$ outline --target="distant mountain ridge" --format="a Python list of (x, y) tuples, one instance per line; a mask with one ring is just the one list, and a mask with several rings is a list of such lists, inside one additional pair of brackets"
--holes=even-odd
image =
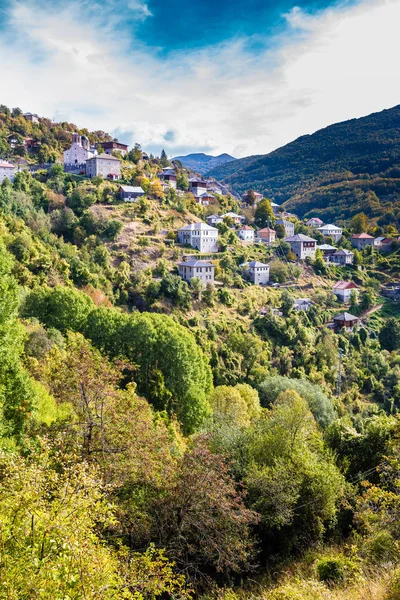
[(185, 156), (177, 156), (172, 160), (178, 160), (186, 167), (194, 171), (204, 175), (209, 171), (220, 166), (238, 160), (226, 153), (217, 156), (207, 155), (203, 153), (193, 153)]
[(231, 186), (236, 191), (242, 193), (252, 188), (280, 204), (284, 202), (287, 209), (296, 212), (302, 217), (312, 213), (328, 219), (338, 218), (345, 219), (360, 211), (366, 212), (370, 217), (379, 217), (390, 212), (400, 213), (400, 105), (368, 116), (335, 124), (320, 130), (311, 135), (306, 135), (266, 155), (247, 157), (213, 169), (207, 174)]

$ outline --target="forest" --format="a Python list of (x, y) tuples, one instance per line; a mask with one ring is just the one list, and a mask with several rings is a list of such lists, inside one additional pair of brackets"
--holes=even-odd
[[(220, 252), (214, 257), (217, 285), (188, 284), (178, 276), (176, 264), (189, 250), (176, 243), (176, 228), (217, 211), (242, 210), (234, 196), (216, 196), (215, 205), (200, 207), (187, 190), (188, 171), (177, 165), (178, 191), (164, 192), (156, 175), (165, 158), (144, 160), (139, 147), (122, 162), (123, 181), (144, 186), (145, 196), (129, 206), (118, 197), (118, 183), (66, 174), (59, 163), (33, 173), (23, 169), (0, 186), (0, 528), (0, 599), (188, 599), (343, 600), (396, 600), (400, 593), (400, 490), (400, 426), (400, 326), (398, 303), (382, 296), (382, 288), (397, 279), (400, 247), (396, 241), (385, 256), (369, 248), (355, 252), (354, 266), (344, 267), (325, 263), (321, 254), (299, 266), (280, 233), (276, 249), (242, 245), (228, 216), (219, 226)], [(358, 284), (359, 294), (352, 295), (348, 310), (362, 319), (357, 330), (335, 332), (327, 325), (342, 308), (332, 293), (332, 282), (345, 278)], [(345, 222), (340, 248), (350, 248), (351, 234), (365, 228), (373, 235), (399, 235), (393, 222), (378, 224), (363, 213)], [(243, 262), (256, 259), (269, 261), (274, 286), (251, 286), (243, 274)], [(262, 227), (275, 219), (268, 199), (257, 207), (242, 208), (248, 221)], [(306, 313), (292, 308), (299, 294), (312, 298), (312, 307)], [(302, 220), (295, 219), (296, 232), (307, 231)]]

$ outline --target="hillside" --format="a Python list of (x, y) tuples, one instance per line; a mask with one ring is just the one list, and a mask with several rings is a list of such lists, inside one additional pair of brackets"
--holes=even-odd
[(285, 207), (301, 216), (307, 216), (314, 213), (326, 219), (345, 219), (362, 210), (369, 216), (379, 218), (386, 216), (388, 222), (398, 223), (400, 204), (400, 105), (359, 119), (354, 119), (327, 127), (311, 135), (303, 136), (283, 147), (261, 157), (249, 157), (212, 170), (209, 174), (231, 185), (241, 193), (253, 188), (280, 204), (285, 202)]
[(184, 156), (177, 156), (172, 160), (178, 160), (186, 167), (197, 173), (204, 175), (213, 169), (232, 162), (236, 160), (235, 158), (225, 153), (215, 157), (216, 156), (207, 155), (203, 153), (195, 153)]

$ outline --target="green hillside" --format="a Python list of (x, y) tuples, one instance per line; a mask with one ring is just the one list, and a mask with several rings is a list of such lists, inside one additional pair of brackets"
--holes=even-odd
[(400, 106), (358, 119), (354, 119), (327, 127), (311, 135), (303, 136), (291, 143), (264, 156), (240, 159), (231, 165), (224, 165), (209, 174), (232, 185), (234, 189), (242, 193), (252, 188), (280, 204), (286, 202), (285, 207), (304, 217), (316, 213), (327, 220), (348, 218), (361, 210), (371, 217), (382, 218), (385, 214), (387, 222), (399, 223), (400, 193)]

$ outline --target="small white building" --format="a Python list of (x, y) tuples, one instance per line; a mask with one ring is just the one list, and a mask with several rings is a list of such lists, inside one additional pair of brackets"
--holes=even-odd
[(247, 225), (243, 225), (237, 230), (237, 234), (240, 239), (245, 242), (249, 242), (253, 243), (255, 238), (255, 233), (253, 228)]
[(213, 253), (218, 252), (218, 229), (215, 228), (203, 222), (188, 224), (178, 230), (178, 239), (179, 243), (189, 245), (197, 249), (201, 252), (211, 252)]
[(13, 182), (15, 177), (15, 166), (9, 162), (3, 161), (0, 160), (0, 184), (7, 178), (11, 182)]
[(86, 175), (91, 178), (96, 176), (100, 176), (104, 178), (115, 180), (119, 179), (121, 174), (120, 168), (121, 162), (118, 158), (105, 154), (99, 154), (101, 155), (94, 156), (86, 161)]
[(293, 310), (299, 311), (303, 311), (307, 312), (311, 307), (314, 303), (312, 302), (310, 298), (299, 298), (294, 301), (293, 308)]
[(331, 262), (344, 266), (348, 265), (352, 265), (354, 260), (354, 253), (346, 249), (341, 249), (339, 250), (338, 250), (329, 257), (330, 261)]
[(194, 278), (198, 278), (205, 284), (214, 282), (215, 265), (212, 262), (203, 260), (192, 260), (184, 262), (186, 261), (178, 263), (179, 270), (179, 274), (185, 281), (190, 282)]
[(353, 290), (359, 290), (358, 286), (354, 283), (350, 281), (339, 281), (333, 286), (332, 290), (333, 294), (341, 301), (344, 303), (349, 302), (352, 294)]
[(252, 283), (260, 285), (266, 285), (269, 281), (269, 276), (270, 268), (269, 264), (265, 264), (256, 260), (245, 264), (246, 276)]
[(323, 235), (327, 237), (329, 237), (328, 236), (333, 238), (334, 242), (337, 242), (342, 236), (343, 231), (342, 228), (332, 224), (329, 224), (318, 227), (318, 231)]
[(291, 222), (281, 218), (276, 221), (276, 225), (281, 225), (284, 227), (285, 231), (287, 237), (293, 236), (295, 231), (295, 227), (294, 223)]
[(38, 115), (33, 113), (28, 112), (23, 114), (23, 117), (33, 123), (39, 123), (39, 117)]
[(320, 219), (316, 217), (312, 217), (314, 218), (310, 218), (306, 223), (307, 226), (310, 227), (316, 227), (318, 228), (324, 225), (323, 221)]
[(64, 151), (64, 165), (70, 166), (75, 165), (83, 165), (86, 161), (94, 156), (94, 153), (91, 149), (89, 140), (86, 136), (82, 136), (75, 132), (72, 136), (72, 144), (69, 149)]
[(218, 224), (223, 222), (223, 217), (220, 215), (214, 214), (207, 216), (206, 220), (209, 225), (214, 226)]
[(289, 243), (292, 251), (298, 259), (303, 260), (307, 258), (312, 258), (315, 256), (316, 248), (316, 240), (310, 237), (303, 234), (298, 234), (284, 239)]

